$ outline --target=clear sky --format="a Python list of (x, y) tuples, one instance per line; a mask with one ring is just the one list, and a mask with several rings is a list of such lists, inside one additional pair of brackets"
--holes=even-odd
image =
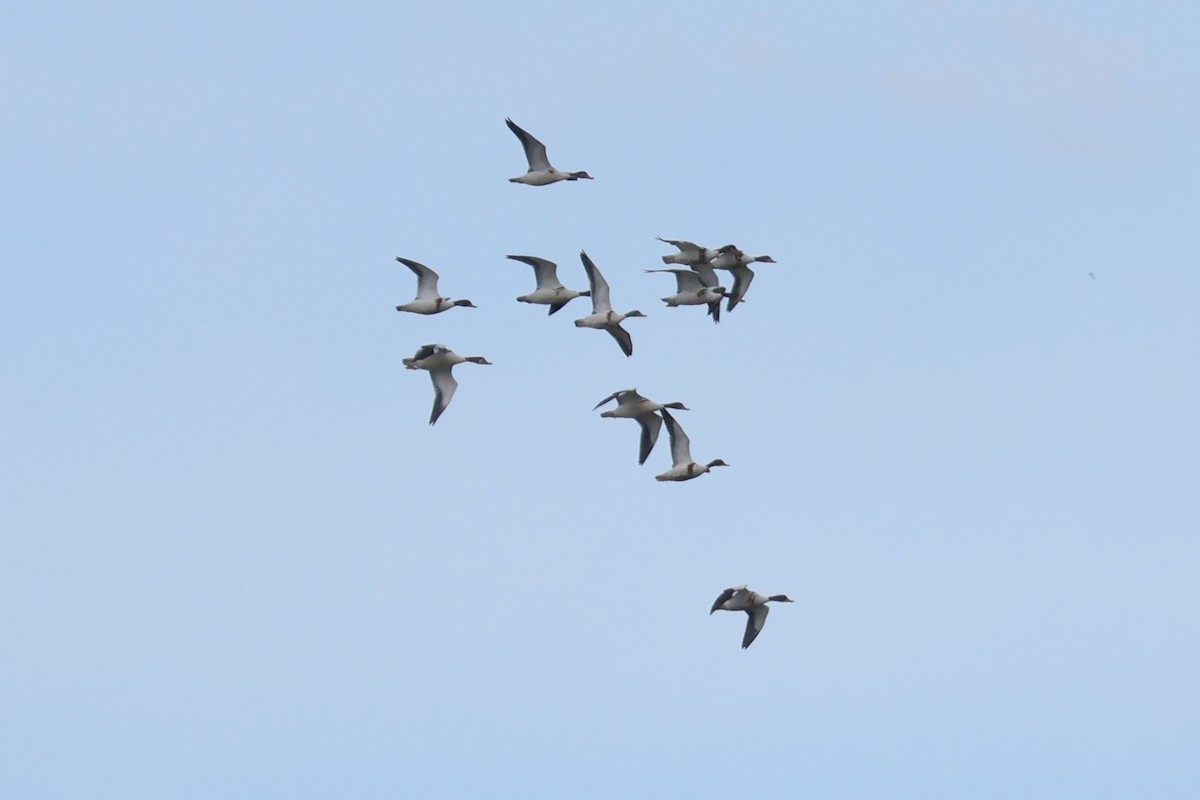
[[(11, 0), (0, 13), (0, 437), (0, 796), (8, 798), (890, 798), (1195, 798), (1200, 784), (1200, 419), (1199, 14), (1192, 3), (1001, 2), (825, 3), (93, 3)], [(655, 235), (770, 254), (745, 302), (714, 327), (697, 308), (665, 309), (670, 276), (643, 274), (670, 251)], [(572, 327), (586, 300), (555, 315), (513, 300), (532, 288), (532, 271), (504, 254), (554, 259), (566, 284), (583, 287), (580, 248), (605, 272), (618, 310), (641, 309), (629, 360), (606, 334)], [(589, 411), (602, 396), (632, 385), (656, 400), (677, 400), (698, 461), (721, 457), (733, 466), (680, 485), (652, 480), (670, 464), (665, 436), (645, 467), (636, 465), (637, 425)], [(495, 362), (458, 367), (459, 394), (432, 429), (430, 380), (400, 361), (430, 341)], [(788, 594), (750, 650), (739, 649), (744, 615), (707, 611), (727, 585)], [(546, 142), (553, 163), (596, 179), (535, 189), (506, 182), (526, 168), (507, 116)], [(395, 313), (416, 286), (397, 254), (440, 270), (443, 292), (478, 304), (430, 318)]]

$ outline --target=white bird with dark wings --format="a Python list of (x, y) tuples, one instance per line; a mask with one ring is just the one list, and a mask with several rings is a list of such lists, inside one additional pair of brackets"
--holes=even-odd
[(680, 425), (664, 407), (660, 412), (667, 427), (673, 462), (673, 466), (665, 472), (656, 476), (656, 481), (686, 481), (708, 472), (715, 466), (730, 466), (719, 458), (705, 464), (695, 463), (690, 453), (690, 441)]
[(734, 245), (727, 245), (719, 249), (719, 254), (709, 262), (711, 267), (730, 271), (734, 277), (734, 285), (728, 294), (727, 311), (730, 311), (742, 301), (755, 275), (754, 271), (750, 269), (750, 264), (758, 262), (767, 263), (777, 263), (770, 255), (749, 256)]
[(689, 269), (674, 268), (670, 269), (648, 269), (646, 273), (671, 273), (675, 275), (677, 284), (677, 293), (660, 299), (669, 307), (676, 307), (682, 305), (708, 305), (710, 315), (714, 316), (714, 322), (719, 322), (720, 301), (728, 291), (720, 285), (713, 269), (708, 264), (698, 264)]
[(523, 175), (509, 179), (510, 182), (536, 186), (542, 186), (565, 180), (593, 179), (586, 171), (561, 172), (549, 163), (545, 145), (526, 131), (518, 126), (510, 119), (506, 119), (506, 124), (521, 142), (528, 162), (528, 171)]
[(626, 356), (632, 356), (633, 346), (630, 334), (619, 325), (623, 320), (634, 317), (646, 317), (641, 311), (635, 310), (622, 314), (614, 311), (611, 304), (609, 286), (601, 273), (585, 252), (581, 251), (580, 257), (589, 280), (593, 313), (574, 321), (575, 326), (607, 331), (615, 339)]
[(406, 369), (423, 369), (429, 371), (435, 393), (434, 402), (429, 422), (432, 426), (445, 410), (453, 397), (458, 385), (452, 374), (452, 369), (455, 365), (466, 362), (484, 365), (491, 365), (490, 361), (480, 356), (460, 356), (442, 344), (427, 344), (418, 349), (413, 357), (402, 359)]
[(549, 315), (553, 315), (562, 308), (571, 300), (577, 297), (591, 297), (591, 290), (577, 291), (568, 289), (562, 285), (557, 276), (557, 265), (553, 262), (539, 257), (520, 255), (507, 255), (506, 258), (524, 263), (533, 268), (537, 287), (533, 292), (515, 298), (520, 302), (535, 304), (550, 305)]
[(452, 300), (439, 295), (438, 286), (439, 275), (428, 267), (418, 262), (401, 257), (396, 257), (397, 261), (405, 265), (416, 274), (418, 283), (416, 298), (411, 302), (395, 306), (397, 311), (409, 312), (427, 315), (441, 313), (455, 306), (477, 308), (469, 299)]
[(738, 611), (746, 611), (748, 618), (742, 642), (742, 649), (748, 648), (761, 631), (769, 611), (767, 602), (794, 602), (785, 595), (764, 596), (748, 589), (744, 584), (726, 589), (714, 602), (710, 611), (710, 615), (717, 610)]

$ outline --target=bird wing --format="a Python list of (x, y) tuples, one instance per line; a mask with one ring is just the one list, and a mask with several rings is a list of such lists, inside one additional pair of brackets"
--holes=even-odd
[(624, 393), (632, 390), (618, 390), (607, 396), (595, 405), (592, 410), (594, 411), (609, 402), (617, 398)]
[(648, 402), (646, 398), (638, 393), (635, 387), (617, 393), (618, 405), (636, 405)]
[(448, 348), (440, 344), (427, 344), (420, 347), (411, 360), (415, 362), (423, 360), (441, 352), (445, 352)]
[(722, 605), (731, 598), (732, 598), (735, 590), (732, 588), (728, 588), (722, 592), (713, 604), (710, 610), (710, 615), (716, 611), (721, 609)]
[(674, 273), (677, 280), (677, 291), (680, 293), (698, 293), (704, 288), (699, 275), (691, 270), (683, 269), (674, 269), (669, 271)]
[(748, 618), (742, 644), (743, 649), (748, 648), (758, 635), (764, 624), (770, 609), (766, 604), (746, 610)]
[(641, 427), (641, 432), (639, 450), (639, 465), (644, 464), (654, 447), (660, 432), (663, 420), (658, 414), (652, 412), (647, 414), (640, 415), (636, 419)]
[(508, 255), (507, 258), (524, 263), (533, 267), (538, 289), (547, 289), (564, 288), (556, 274), (557, 263), (539, 257), (516, 255)]
[(680, 425), (666, 409), (662, 409), (661, 414), (667, 427), (672, 455), (673, 467), (692, 463), (693, 459), (690, 454), (690, 441)]
[(705, 287), (713, 288), (719, 286), (719, 280), (713, 268), (710, 264), (696, 264), (691, 266), (691, 270), (696, 273), (701, 284)]
[(682, 252), (691, 252), (693, 251), (702, 253), (703, 248), (689, 241), (683, 240), (668, 240), (661, 237), (655, 237), (659, 241), (674, 246)]
[(644, 272), (651, 273), (671, 273), (675, 275), (677, 282), (677, 293), (699, 292), (703, 287), (698, 274), (688, 269), (649, 269)]
[(552, 169), (547, 156), (547, 152), (544, 144), (516, 124), (510, 119), (506, 118), (506, 124), (521, 142), (528, 162), (530, 172)]
[(610, 325), (605, 328), (617, 342), (626, 356), (632, 356), (633, 348), (632, 340), (630, 334), (618, 324), (614, 325)]
[[(707, 264), (700, 264), (692, 265), (692, 270), (698, 274), (701, 284), (708, 288), (720, 288), (720, 282), (712, 265)], [(721, 298), (718, 299), (708, 304), (708, 314), (713, 317), (714, 323), (720, 323)]]
[(429, 424), (433, 425), (448, 406), (458, 386), (450, 368), (434, 370), (430, 373), (435, 392), (434, 402)]
[(747, 267), (737, 267), (731, 270), (735, 278), (733, 287), (729, 299), (726, 310), (730, 311), (738, 304), (742, 301), (754, 277), (755, 273)]
[(438, 297), (438, 274), (421, 263), (400, 257), (396, 257), (397, 261), (405, 265), (417, 275), (418, 282), (417, 299), (434, 299)]
[(593, 313), (605, 313), (612, 310), (609, 287), (605, 279), (585, 252), (581, 251), (580, 256), (589, 281), (593, 309)]
[(615, 399), (618, 401), (618, 404), (623, 404), (643, 402), (645, 398), (638, 394), (636, 388), (618, 390), (606, 397), (595, 405), (592, 410), (594, 411), (603, 405)]

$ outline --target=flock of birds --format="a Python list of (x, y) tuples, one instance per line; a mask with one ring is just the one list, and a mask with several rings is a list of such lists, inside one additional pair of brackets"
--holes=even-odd
[[(757, 262), (776, 263), (769, 255), (750, 256), (732, 244), (715, 249), (706, 248), (689, 241), (658, 239), (678, 251), (662, 257), (663, 262), (675, 268), (644, 270), (648, 273), (671, 273), (676, 279), (676, 292), (661, 299), (668, 307), (704, 305), (715, 323), (719, 322), (722, 299), (729, 313), (743, 301), (755, 274), (749, 266)], [(647, 316), (637, 309), (622, 313), (613, 310), (608, 283), (586, 252), (579, 254), (590, 287), (586, 290), (567, 289), (559, 280), (556, 263), (536, 256), (508, 254), (507, 258), (533, 267), (536, 289), (515, 299), (519, 302), (549, 306), (549, 316), (556, 313), (577, 297), (589, 297), (593, 312), (574, 321), (574, 326), (609, 332), (627, 358), (633, 354), (632, 336), (621, 326), (624, 320)], [(658, 403), (639, 394), (635, 388), (615, 391), (595, 405), (593, 411), (615, 400), (616, 406), (601, 413), (600, 417), (634, 419), (641, 428), (638, 464), (644, 464), (654, 447), (663, 426), (667, 428), (672, 460), (671, 468), (655, 476), (657, 481), (687, 481), (728, 464), (719, 458), (701, 464), (692, 458), (689, 438), (669, 410), (689, 410), (682, 402)], [(425, 344), (403, 362), (408, 369), (429, 371), (435, 394), (429, 425), (433, 425), (444, 414), (458, 387), (452, 368), (461, 363), (492, 365), (484, 356), (461, 356), (443, 344)], [(562, 181), (592, 180), (586, 171), (562, 172), (550, 164), (544, 144), (509, 119), (505, 123), (522, 143), (529, 169), (509, 182), (542, 187)], [(709, 610), (744, 611), (748, 617), (741, 647), (747, 648), (761, 631), (769, 610), (767, 602), (794, 602), (785, 595), (762, 595), (742, 585), (725, 589)], [(476, 308), (473, 301), (440, 296), (438, 273), (423, 264), (397, 256), (417, 277), (417, 295), (412, 301), (396, 306), (397, 311), (428, 315), (441, 313), (455, 307)], [(722, 287), (716, 273), (718, 269), (732, 273), (733, 288)]]

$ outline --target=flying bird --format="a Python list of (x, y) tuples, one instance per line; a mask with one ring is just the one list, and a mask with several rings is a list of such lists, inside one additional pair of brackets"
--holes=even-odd
[(734, 285), (727, 295), (728, 299), (726, 310), (730, 311), (742, 301), (755, 275), (748, 265), (756, 262), (769, 263), (777, 263), (770, 255), (749, 256), (734, 245), (726, 245), (720, 249), (720, 254), (709, 263), (712, 267), (730, 271), (734, 277)]
[(726, 589), (714, 602), (710, 611), (710, 615), (717, 610), (738, 611), (745, 611), (748, 616), (747, 623), (742, 642), (742, 649), (748, 648), (758, 635), (764, 624), (769, 611), (768, 602), (794, 602), (785, 595), (764, 596), (748, 589), (744, 584)]
[(636, 420), (641, 428), (638, 465), (644, 464), (656, 442), (663, 422), (657, 412), (665, 408), (688, 410), (686, 406), (678, 401), (663, 404), (652, 401), (640, 395), (636, 389), (624, 389), (612, 393), (594, 406), (593, 411), (615, 399), (617, 403), (617, 407), (600, 413), (603, 418), (627, 418)]
[(435, 394), (429, 425), (433, 425), (445, 410), (453, 397), (458, 385), (452, 374), (452, 369), (455, 365), (466, 362), (484, 365), (492, 365), (490, 361), (480, 356), (461, 356), (441, 344), (427, 344), (418, 349), (413, 357), (402, 359), (406, 369), (423, 369), (429, 371)]
[(730, 269), (739, 265), (746, 267), (756, 262), (769, 263), (778, 263), (769, 255), (750, 256), (733, 245), (726, 245), (718, 250), (718, 255), (708, 261), (712, 266), (719, 269)]
[(564, 180), (573, 181), (580, 179), (593, 179), (586, 171), (568, 172), (561, 172), (551, 165), (548, 159), (545, 145), (511, 120), (506, 118), (506, 124), (521, 142), (528, 162), (528, 171), (522, 176), (510, 178), (510, 182), (536, 186), (543, 186)]
[(469, 299), (453, 300), (440, 296), (438, 290), (439, 275), (428, 267), (418, 262), (401, 257), (396, 257), (397, 261), (405, 265), (417, 275), (417, 296), (413, 301), (396, 306), (397, 311), (409, 312), (427, 315), (437, 314), (456, 306), (477, 308)]
[(574, 321), (575, 326), (609, 331), (627, 357), (632, 355), (633, 347), (631, 336), (619, 325), (623, 320), (634, 317), (646, 317), (641, 311), (635, 310), (622, 314), (613, 311), (611, 304), (609, 287), (605, 279), (585, 252), (581, 250), (580, 257), (589, 280), (593, 313)]
[[(709, 313), (712, 314), (714, 305), (718, 310), (721, 299), (726, 293), (726, 289), (718, 285), (716, 275), (708, 264), (701, 264), (692, 269), (683, 269), (679, 268), (644, 270), (648, 273), (671, 273), (675, 275), (677, 283), (677, 293), (660, 299), (669, 307), (676, 307), (682, 305), (705, 305), (709, 307)], [(712, 281), (712, 284), (706, 283), (706, 279)], [(714, 320), (719, 322), (719, 316)], [(702, 274), (699, 270), (705, 270)]]
[(704, 464), (694, 462), (690, 453), (690, 441), (680, 425), (664, 407), (660, 412), (668, 432), (673, 464), (669, 470), (654, 477), (659, 481), (686, 481), (708, 472), (714, 467), (729, 465), (719, 458)]
[(533, 267), (537, 286), (533, 292), (515, 298), (520, 302), (536, 304), (549, 305), (549, 315), (553, 315), (562, 308), (571, 300), (577, 297), (591, 297), (591, 290), (576, 291), (565, 288), (559, 280), (556, 273), (557, 266), (554, 262), (533, 256), (515, 255), (507, 255), (506, 258), (524, 263)]

